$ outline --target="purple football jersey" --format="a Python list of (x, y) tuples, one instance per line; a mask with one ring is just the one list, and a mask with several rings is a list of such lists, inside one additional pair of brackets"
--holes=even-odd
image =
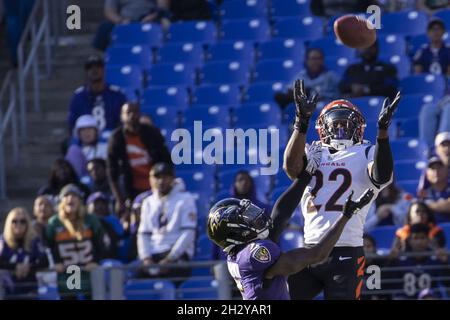
[(236, 283), (239, 290), (240, 290), (244, 300), (253, 300), (257, 299), (274, 300), (290, 300), (286, 276), (277, 276), (270, 280), (266, 279), (268, 286), (263, 288), (264, 276), (265, 271), (275, 263), (281, 254), (281, 250), (277, 244), (270, 240), (258, 240), (248, 245), (234, 256), (228, 256), (227, 261), (229, 271)]

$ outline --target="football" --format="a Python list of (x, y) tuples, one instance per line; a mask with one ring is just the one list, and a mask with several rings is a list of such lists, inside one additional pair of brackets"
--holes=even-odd
[(376, 31), (374, 27), (370, 28), (373, 25), (371, 23), (362, 17), (354, 15), (346, 15), (339, 18), (334, 22), (334, 31), (337, 38), (345, 45), (352, 48), (359, 49), (364, 49), (370, 47), (376, 40)]

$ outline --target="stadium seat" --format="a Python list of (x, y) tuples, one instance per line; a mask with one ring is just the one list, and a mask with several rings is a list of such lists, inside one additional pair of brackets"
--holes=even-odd
[(293, 249), (301, 247), (303, 243), (303, 236), (301, 232), (292, 230), (288, 230), (283, 232), (280, 238), (280, 246), (281, 250), (285, 252)]
[(130, 280), (125, 284), (124, 291), (124, 295), (126, 300), (175, 300), (175, 285), (171, 281), (165, 280), (143, 280)]
[(443, 9), (436, 12), (435, 12), (433, 16), (438, 18), (444, 21), (446, 28), (447, 31), (450, 30), (450, 9)]
[(306, 16), (304, 17), (286, 18), (282, 18), (275, 20), (274, 31), (274, 36), (277, 38), (290, 38), (306, 40), (314, 40), (323, 37), (323, 23), (321, 19), (317, 17), (311, 16)]
[(257, 63), (254, 70), (253, 75), (253, 80), (256, 82), (275, 82), (275, 81), (292, 83), (297, 74), (302, 70), (303, 66), (300, 62), (296, 60), (272, 59), (270, 60), (262, 60)]
[(419, 129), (418, 118), (413, 118), (411, 119), (394, 119), (392, 122), (392, 128), (396, 128), (396, 137), (399, 138), (405, 137), (412, 138), (417, 138), (419, 135)]
[(419, 161), (411, 160), (409, 161), (396, 161), (394, 164), (394, 176), (396, 180), (399, 184), (400, 181), (409, 180), (419, 180), (420, 177), (423, 171), (426, 167), (426, 161)]
[(287, 85), (281, 82), (262, 82), (260, 83), (255, 83), (250, 86), (244, 95), (244, 99), (245, 103), (265, 103), (269, 102), (274, 103), (274, 95), (278, 92), (285, 92)]
[(234, 61), (228, 61), (226, 62), (209, 62), (204, 65), (200, 72), (200, 82), (203, 84), (230, 84), (243, 85), (247, 83), (249, 76), (249, 72), (247, 64)]
[(145, 70), (149, 70), (151, 66), (152, 62), (152, 51), (148, 45), (137, 45), (133, 46), (127, 45), (122, 45), (120, 46), (114, 46), (107, 49), (105, 60), (106, 64), (111, 65), (136, 65), (140, 67)]
[(280, 170), (277, 174), (275, 178), (275, 184), (276, 188), (285, 188), (291, 185), (292, 181), (283, 170)]
[(417, 139), (402, 138), (391, 141), (390, 143), (392, 151), (395, 161), (408, 160), (414, 160), (419, 161), (421, 160), (426, 161), (428, 154), (428, 149), (427, 144), (423, 141)]
[(198, 279), (192, 278), (186, 281), (180, 285), (178, 298), (184, 300), (217, 300), (218, 296), (217, 281), (212, 278), (205, 279)]
[(204, 59), (203, 54), (203, 49), (200, 44), (196, 43), (177, 43), (171, 44), (169, 43), (160, 48), (157, 52), (157, 61), (161, 63), (183, 63), (191, 65), (196, 67), (200, 67), (203, 63)]
[(326, 37), (312, 41), (308, 45), (309, 48), (317, 48), (321, 49), (325, 57), (347, 57), (350, 61), (356, 57), (356, 50), (348, 47), (342, 44), (335, 36), (331, 37)]
[(194, 121), (202, 121), (203, 128), (217, 127), (226, 128), (230, 126), (229, 116), (229, 112), (228, 108), (224, 108), (217, 106), (208, 106), (191, 108), (187, 109), (184, 113), (184, 127), (194, 127)]
[(215, 190), (215, 180), (214, 173), (215, 169), (211, 166), (213, 168), (208, 168), (205, 166), (203, 166), (204, 169), (200, 171), (179, 171), (178, 176), (183, 179), (187, 191), (191, 192), (195, 192), (199, 193), (206, 192), (210, 193)]
[(171, 24), (168, 31), (167, 36), (167, 41), (171, 43), (177, 42), (184, 43), (191, 42), (195, 42), (203, 44), (210, 44), (216, 42), (217, 33), (216, 28), (213, 21), (183, 21), (181, 22), (176, 22)]
[(377, 96), (369, 96), (365, 97), (351, 98), (350, 101), (359, 108), (363, 115), (366, 120), (366, 121), (377, 120), (385, 97)]
[(351, 59), (347, 57), (326, 57), (325, 60), (325, 66), (329, 69), (335, 72), (338, 76), (342, 76), (350, 65), (357, 62), (357, 58)]
[(179, 126), (179, 118), (180, 110), (174, 107), (166, 106), (160, 106), (154, 107), (142, 105), (141, 110), (142, 113), (150, 116), (155, 125), (161, 128), (169, 129), (173, 129)]
[[(244, 170), (248, 171), (250, 175), (253, 179), (255, 183), (255, 188), (257, 191), (261, 201), (265, 200), (265, 195), (270, 191), (271, 185), (271, 176), (267, 175), (261, 175), (260, 170), (258, 166), (250, 166)], [(243, 169), (230, 169), (232, 170), (222, 171), (218, 173), (219, 189), (221, 190), (225, 190), (229, 191), (234, 183), (235, 178), (238, 171)]]
[(262, 103), (264, 104), (248, 105), (244, 107), (237, 108), (234, 112), (234, 123), (236, 127), (247, 127), (251, 125), (262, 125), (267, 126), (272, 125), (279, 126), (281, 121), (281, 114), (278, 106), (273, 104), (267, 103)]
[(411, 63), (409, 59), (405, 58), (405, 55), (395, 55), (389, 56), (383, 55), (379, 57), (379, 60), (389, 63), (396, 67), (398, 80), (399, 79), (403, 79), (411, 75)]
[(420, 93), (425, 94), (430, 94), (435, 96), (435, 98), (442, 97), (445, 91), (445, 81), (443, 77), (437, 76), (430, 74), (425, 74), (423, 75), (412, 75), (405, 78), (400, 82), (400, 89), (403, 95), (408, 94), (416, 94)]
[(123, 88), (130, 88), (134, 89), (141, 90), (142, 86), (142, 71), (140, 67), (136, 65), (126, 65), (122, 66), (106, 65), (106, 82), (110, 84), (116, 85)]
[(193, 87), (195, 80), (195, 73), (193, 67), (189, 65), (181, 63), (174, 64), (158, 64), (154, 65), (150, 71), (148, 78), (149, 84), (151, 86), (180, 86)]
[(149, 106), (174, 106), (179, 109), (183, 109), (187, 106), (189, 99), (188, 94), (186, 89), (182, 87), (167, 87), (163, 88), (149, 88), (144, 90), (141, 102), (142, 105)]
[(254, 47), (252, 43), (248, 41), (222, 41), (208, 47), (206, 55), (208, 61), (236, 61), (244, 63), (250, 65), (254, 60)]
[(404, 181), (400, 181), (396, 182), (397, 185), (406, 192), (410, 194), (415, 197), (417, 192), (417, 189), (419, 184), (419, 180), (402, 180)]
[(237, 105), (240, 100), (240, 92), (239, 88), (235, 85), (204, 85), (196, 88), (193, 94), (193, 103), (199, 105), (211, 105), (215, 104), (220, 105)]
[(222, 20), (241, 19), (245, 19), (260, 18), (264, 19), (267, 15), (267, 6), (266, 8), (267, 0), (247, 0), (245, 1), (224, 1), (222, 5), (220, 6), (219, 11)]
[(132, 45), (147, 45), (153, 47), (157, 47), (161, 45), (163, 39), (163, 35), (161, 27), (159, 24), (149, 24), (132, 23), (126, 24), (116, 25), (113, 30), (112, 35), (112, 39), (113, 45), (123, 45), (127, 44)]
[(272, 3), (270, 12), (272, 17), (277, 17), (298, 16), (311, 16), (310, 5), (311, 0), (272, 0), (271, 3)]
[(210, 260), (212, 255), (212, 243), (211, 241), (206, 234), (204, 234), (199, 236), (196, 242), (196, 251), (194, 257), (195, 260)]
[(378, 33), (384, 34), (411, 35), (415, 35), (422, 34), (427, 28), (428, 18), (426, 13), (421, 11), (400, 11), (402, 12), (384, 13), (381, 22), (382, 26)]
[(370, 234), (375, 240), (377, 249), (390, 249), (392, 246), (393, 241), (395, 237), (395, 233), (398, 227), (394, 226), (380, 226), (371, 231)]
[(258, 51), (257, 55), (259, 60), (278, 59), (288, 59), (300, 61), (304, 61), (305, 49), (303, 41), (296, 39), (273, 39), (266, 42), (260, 43), (258, 47)]
[(398, 55), (403, 57), (407, 53), (407, 49), (406, 42), (404, 37), (393, 34), (382, 34), (378, 36), (379, 51), (381, 56), (389, 56)]
[(417, 118), (423, 105), (429, 103), (435, 102), (437, 99), (432, 96), (434, 95), (427, 94), (429, 95), (419, 94), (402, 94), (398, 107), (394, 115), (394, 119), (412, 119)]
[(267, 41), (270, 37), (270, 27), (268, 23), (265, 19), (254, 19), (250, 20), (235, 20), (223, 21), (221, 31), (221, 40), (245, 40), (252, 41), (256, 43)]

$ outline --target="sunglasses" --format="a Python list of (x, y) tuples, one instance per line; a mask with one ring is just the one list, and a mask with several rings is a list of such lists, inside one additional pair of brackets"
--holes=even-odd
[(17, 220), (12, 220), (12, 224), (20, 224), (24, 225), (27, 224), (27, 220), (25, 219), (21, 219)]

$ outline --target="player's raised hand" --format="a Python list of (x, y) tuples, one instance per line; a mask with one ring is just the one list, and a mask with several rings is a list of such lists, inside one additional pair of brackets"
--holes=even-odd
[(399, 101), (401, 97), (399, 92), (398, 91), (393, 101), (391, 102), (389, 98), (386, 98), (383, 103), (382, 109), (379, 115), (378, 122), (378, 128), (381, 130), (388, 130), (390, 124), (392, 119), (392, 117), (395, 111), (398, 106)]
[(294, 88), (293, 92), (296, 109), (296, 119), (293, 127), (303, 133), (306, 133), (310, 119), (315, 110), (318, 99), (318, 95), (316, 92), (311, 98), (306, 94), (303, 80), (297, 79), (294, 84)]
[(305, 170), (311, 175), (313, 175), (320, 165), (322, 156), (322, 147), (321, 142), (317, 141), (314, 141), (307, 149), (306, 151), (307, 163)]
[(374, 190), (372, 189), (367, 189), (361, 197), (355, 201), (352, 201), (352, 197), (354, 193), (353, 189), (346, 200), (343, 210), (343, 215), (344, 215), (350, 219), (351, 218), (353, 214), (357, 213), (357, 212), (371, 201), (374, 195)]

